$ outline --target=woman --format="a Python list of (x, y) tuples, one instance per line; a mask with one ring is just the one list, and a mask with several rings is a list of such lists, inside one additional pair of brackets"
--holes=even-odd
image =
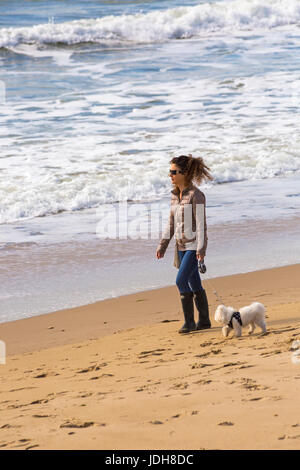
[[(203, 261), (206, 253), (207, 243), (207, 231), (205, 209), (205, 195), (192, 182), (199, 184), (204, 180), (213, 180), (209, 172), (209, 168), (205, 165), (202, 158), (195, 158), (191, 155), (172, 158), (169, 176), (173, 185), (170, 214), (167, 227), (157, 248), (156, 255), (158, 259), (163, 258), (169, 243), (174, 234), (176, 239), (175, 254), (179, 262), (175, 264), (179, 269), (176, 280), (180, 294), (185, 322), (178, 333), (187, 333), (191, 331), (205, 329), (211, 327), (206, 293), (202, 286), (198, 268), (198, 260)], [(194, 306), (193, 297), (199, 314), (199, 319), (196, 325), (194, 318)]]

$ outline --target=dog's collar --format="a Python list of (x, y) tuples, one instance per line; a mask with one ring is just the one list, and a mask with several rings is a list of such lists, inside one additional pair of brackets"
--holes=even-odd
[(236, 311), (234, 312), (233, 313), (229, 322), (228, 325), (232, 330), (233, 328), (233, 322), (232, 324), (233, 319), (236, 319), (242, 327), (242, 322), (240, 314), (240, 312)]

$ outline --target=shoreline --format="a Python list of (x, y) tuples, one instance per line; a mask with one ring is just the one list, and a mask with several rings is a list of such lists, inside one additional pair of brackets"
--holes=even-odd
[[(39, 244), (14, 246), (0, 251), (1, 270), (0, 275), (0, 298), (1, 302), (0, 323), (17, 320), (84, 305), (107, 299), (173, 285), (175, 283), (176, 271), (173, 265), (174, 248), (172, 240), (163, 260), (157, 260), (154, 254), (159, 240), (100, 240), (94, 237), (89, 240), (77, 240), (49, 245)], [(217, 277), (294, 264), (300, 259), (300, 247), (298, 242), (300, 226), (300, 218), (296, 216), (263, 221), (256, 219), (249, 221), (244, 220), (238, 223), (226, 223), (208, 226), (208, 241), (209, 249), (206, 258), (207, 272), (204, 278)]]
[[(117, 333), (124, 330), (163, 322), (183, 321), (178, 288), (174, 285), (157, 289), (151, 289), (135, 293), (98, 301), (87, 305), (64, 309), (23, 319), (0, 323), (0, 340), (5, 341), (7, 356), (36, 351), (93, 339)], [(215, 309), (219, 303), (215, 290), (223, 303), (238, 308), (255, 300), (264, 302), (267, 307), (287, 302), (297, 301), (300, 289), (297, 282), (300, 276), (300, 263), (279, 267), (207, 279), (202, 277), (203, 287), (206, 289), (212, 323)]]

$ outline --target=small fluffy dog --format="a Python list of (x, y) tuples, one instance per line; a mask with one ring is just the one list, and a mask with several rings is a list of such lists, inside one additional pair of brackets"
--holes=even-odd
[(254, 302), (251, 305), (243, 307), (237, 312), (233, 307), (221, 305), (218, 306), (215, 313), (215, 321), (223, 324), (222, 332), (224, 337), (227, 337), (231, 329), (234, 329), (236, 337), (240, 337), (242, 333), (242, 327), (249, 325), (249, 329), (248, 333), (251, 334), (253, 333), (256, 325), (260, 327), (262, 331), (262, 333), (266, 333), (265, 314), (265, 309), (264, 305), (258, 302)]

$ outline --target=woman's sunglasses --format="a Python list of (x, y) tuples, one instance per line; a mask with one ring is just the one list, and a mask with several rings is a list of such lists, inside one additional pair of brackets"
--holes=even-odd
[(179, 173), (183, 174), (183, 172), (179, 170), (170, 170), (169, 173), (169, 175), (172, 175), (181, 174)]

